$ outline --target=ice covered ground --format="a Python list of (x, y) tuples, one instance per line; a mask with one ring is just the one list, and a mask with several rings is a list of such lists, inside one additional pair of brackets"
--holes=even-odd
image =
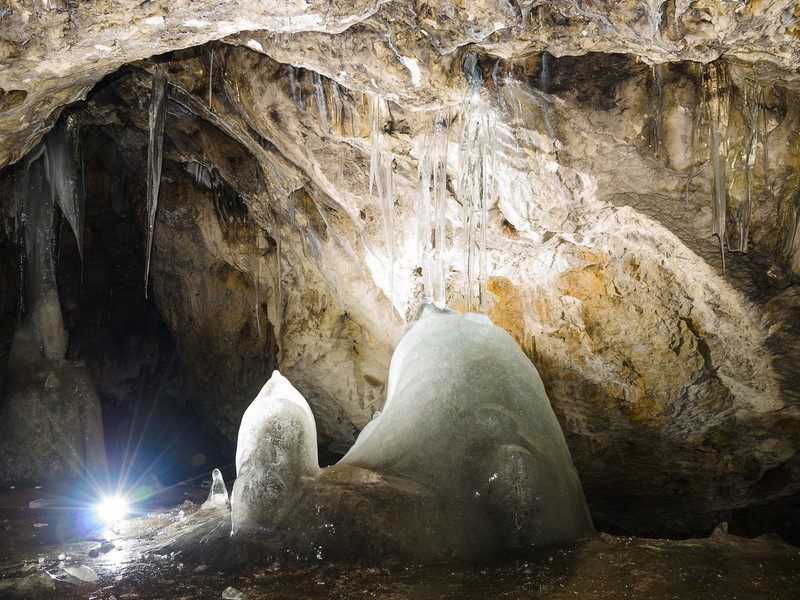
[[(163, 508), (122, 523), (109, 551), (103, 553), (101, 540), (85, 538), (58, 542), (59, 520), (66, 514), (57, 508), (29, 509), (27, 501), (50, 490), (0, 490), (0, 513), (4, 526), (0, 531), (0, 599), (57, 598), (61, 599), (112, 598), (186, 599), (235, 597), (268, 599), (331, 598), (449, 598), (456, 599), (511, 598), (539, 598), (648, 599), (657, 598), (756, 599), (793, 600), (800, 585), (800, 549), (769, 538), (750, 540), (717, 531), (711, 538), (676, 541), (602, 535), (566, 547), (542, 549), (526, 556), (424, 566), (390, 564), (381, 567), (339, 563), (289, 564), (279, 561), (269, 565), (223, 570), (213, 563), (189, 564), (179, 556), (157, 554), (154, 540), (162, 530), (192, 527), (195, 520), (204, 518), (198, 508), (208, 490), (196, 490), (194, 506), (180, 503), (185, 491), (176, 489), (173, 508)], [(80, 567), (90, 568), (98, 580), (85, 582), (68, 572), (89, 573)]]

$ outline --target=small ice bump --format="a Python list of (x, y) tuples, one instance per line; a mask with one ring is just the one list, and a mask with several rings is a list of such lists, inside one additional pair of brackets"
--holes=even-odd
[(220, 470), (215, 468), (212, 473), (212, 480), (208, 497), (206, 501), (201, 506), (201, 510), (209, 510), (219, 508), (226, 508), (229, 504), (229, 495), (223, 478)]

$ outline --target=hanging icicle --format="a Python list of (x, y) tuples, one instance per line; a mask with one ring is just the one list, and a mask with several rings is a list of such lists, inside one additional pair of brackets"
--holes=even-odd
[(706, 66), (703, 79), (704, 107), (706, 112), (710, 134), (710, 143), (712, 155), (713, 183), (713, 218), (712, 235), (718, 236), (724, 272), (725, 266), (724, 245), (726, 232), (727, 182), (726, 164), (727, 150), (727, 136), (730, 102), (730, 83), (726, 67), (720, 60)]
[(79, 137), (79, 122), (75, 116), (70, 115), (61, 118), (45, 138), (45, 166), (50, 188), (52, 203), (58, 205), (75, 235), (81, 260), (83, 259), (84, 197), (81, 172), (79, 173), (80, 156)]
[(330, 133), (330, 128), (324, 84), (324, 78), (319, 73), (313, 72), (313, 82), (315, 93), (315, 101), (317, 105), (318, 113), (323, 132)]
[(446, 259), (446, 241), (445, 236), (447, 180), (447, 162), (450, 118), (449, 111), (436, 111), (425, 135), (419, 157), (418, 169), (419, 177), (418, 208), (418, 255), (422, 272), (425, 297), (441, 307), (446, 306), (446, 275), (449, 268)]
[(727, 203), (728, 224), (727, 243), (729, 250), (746, 253), (748, 249), (750, 222), (753, 198), (753, 172), (755, 167), (759, 137), (760, 106), (763, 100), (763, 89), (755, 82), (747, 82), (744, 92), (744, 105), (742, 109), (742, 124), (734, 139), (729, 141), (728, 171), (729, 175)]
[(655, 91), (655, 97), (653, 103), (653, 108), (654, 112), (651, 123), (649, 135), (650, 139), (649, 141), (653, 154), (657, 160), (661, 158), (663, 145), (663, 131), (664, 85), (664, 66), (661, 64), (652, 64), (652, 74)]
[(164, 133), (166, 114), (167, 86), (168, 70), (166, 65), (161, 64), (156, 67), (152, 82), (151, 100), (149, 114), (149, 136), (147, 170), (147, 202), (148, 224), (145, 269), (145, 297), (147, 297), (151, 256), (160, 185), (163, 153)]
[(389, 291), (390, 303), (394, 308), (394, 269), (393, 214), (394, 210), (393, 187), (393, 167), (394, 157), (386, 147), (384, 136), (384, 124), (388, 117), (388, 108), (384, 99), (378, 95), (370, 95), (368, 103), (368, 107), (370, 122), (370, 139), (371, 143), (369, 193), (372, 198), (373, 188), (377, 190), (377, 194), (381, 207), (383, 216), (385, 241), (389, 266)]
[(496, 114), (480, 97), (480, 87), (483, 83), (480, 66), (474, 53), (469, 53), (464, 62), (464, 70), (469, 86), (468, 94), (461, 111), (461, 130), (459, 138), (459, 158), (457, 174), (457, 190), (463, 209), (463, 225), (466, 236), (465, 271), (465, 310), (486, 310), (487, 246), (487, 232), (488, 210), (495, 197)]
[(210, 110), (212, 108), (213, 92), (213, 80), (214, 58), (214, 49), (212, 45), (210, 52), (209, 69), (208, 92), (208, 106)]

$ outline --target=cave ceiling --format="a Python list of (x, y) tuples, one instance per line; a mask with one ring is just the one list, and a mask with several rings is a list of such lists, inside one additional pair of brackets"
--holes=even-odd
[[(35, 146), (62, 114), (80, 116), (90, 203), (93, 181), (117, 181), (142, 232), (145, 226), (148, 113), (155, 72), (168, 70), (164, 163), (149, 283), (155, 304), (175, 339), (197, 408), (224, 436), (233, 441), (242, 411), (275, 366), (309, 399), (324, 446), (340, 453), (381, 406), (392, 348), (430, 285), (419, 248), (421, 172), (443, 160), (443, 181), (425, 183), (426, 195), (441, 190), (445, 201), (440, 223), (449, 254), (443, 280), (448, 307), (483, 309), (513, 336), (540, 370), (578, 467), (595, 519), (623, 531), (649, 533), (697, 531), (734, 512), (787, 502), (800, 492), (798, 361), (800, 317), (796, 241), (800, 156), (800, 24), (795, 1), (696, 1), (260, 2), (10, 0), (0, 8), (0, 167), (14, 164)], [(470, 212), (463, 165), (474, 150), (492, 189), (481, 212)], [(727, 174), (722, 206), (714, 201), (720, 170)], [(5, 222), (13, 221), (13, 198), (2, 197)], [(475, 221), (483, 224), (476, 239), (469, 237)]]

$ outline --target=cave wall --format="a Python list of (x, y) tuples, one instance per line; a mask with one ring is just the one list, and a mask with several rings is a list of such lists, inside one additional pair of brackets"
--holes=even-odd
[[(192, 403), (218, 435), (233, 441), (240, 416), (270, 371), (277, 366), (312, 403), (323, 447), (333, 456), (342, 452), (382, 404), (390, 351), (424, 295), (423, 262), (418, 252), (419, 166), (435, 151), (446, 154), (447, 304), (454, 309), (482, 308), (511, 333), (539, 369), (565, 432), (597, 523), (615, 531), (683, 535), (705, 531), (724, 518), (762, 514), (796, 496), (799, 486), (797, 378), (800, 255), (790, 234), (796, 224), (800, 133), (795, 9), (790, 2), (507, 2), (451, 3), (399, 2), (297, 7), (288, 4), (235, 2), (219, 7), (177, 2), (139, 8), (125, 2), (86, 8), (64, 2), (14, 2), (4, 9), (0, 105), (1, 165), (18, 160), (72, 101), (88, 135), (107, 136), (131, 174), (135, 226), (144, 233), (148, 106), (155, 65), (166, 65), (169, 75), (165, 160), (148, 291), (174, 339)], [(478, 108), (492, 126), (485, 153), (492, 161), (492, 194), (486, 199), (485, 266), (477, 278), (468, 272), (470, 229), (462, 186), (463, 126)], [(727, 175), (723, 210), (713, 199), (721, 167)], [(392, 195), (388, 202), (375, 179), (391, 173)], [(444, 145), (435, 135), (437, 123), (446, 130)], [(11, 214), (10, 193), (3, 194), (5, 215)], [(720, 129), (721, 146), (714, 146), (712, 128)], [(387, 236), (387, 201), (394, 219)]]

